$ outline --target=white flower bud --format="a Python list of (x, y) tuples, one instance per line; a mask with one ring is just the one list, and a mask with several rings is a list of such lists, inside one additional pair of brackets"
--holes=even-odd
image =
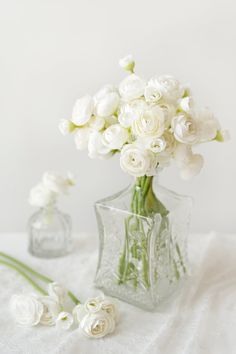
[(94, 104), (93, 99), (91, 96), (87, 95), (77, 100), (73, 109), (71, 122), (72, 121), (76, 126), (82, 126), (86, 124), (90, 119), (93, 113), (94, 109)]
[(135, 62), (132, 56), (133, 55), (127, 55), (127, 56), (119, 60), (119, 63), (120, 67), (127, 71), (132, 73), (134, 72)]
[(73, 321), (73, 317), (70, 313), (63, 311), (62, 313), (61, 311), (56, 319), (56, 327), (58, 330), (62, 330), (64, 331), (70, 329), (71, 325), (72, 326), (74, 319)]
[(66, 119), (61, 119), (59, 125), (59, 129), (62, 135), (66, 135), (74, 131), (75, 127), (76, 128), (74, 124), (70, 121)]

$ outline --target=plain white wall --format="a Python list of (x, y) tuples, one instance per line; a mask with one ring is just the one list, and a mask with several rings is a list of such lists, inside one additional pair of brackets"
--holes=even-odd
[(0, 2), (0, 157), (0, 231), (24, 231), (29, 215), (34, 211), (27, 203), (29, 189), (38, 182), (44, 170), (73, 171), (77, 176), (78, 184), (69, 197), (62, 200), (61, 207), (72, 215), (75, 230), (94, 231), (96, 226), (92, 205), (94, 201), (118, 191), (127, 185), (131, 179), (120, 170), (117, 158), (106, 161), (90, 160), (85, 152), (76, 151), (72, 137), (62, 137), (57, 128), (59, 120), (70, 116), (74, 100), (85, 93), (95, 93), (102, 84), (119, 82), (125, 75), (118, 66), (119, 58), (132, 52), (137, 62), (137, 72), (148, 78), (155, 74), (171, 74), (191, 85), (199, 106), (209, 106), (215, 113), (224, 127), (231, 131), (231, 142), (224, 144), (213, 143), (204, 146), (205, 166), (201, 174), (189, 182), (181, 181), (175, 168), (170, 168), (163, 172), (160, 178), (162, 184), (178, 192), (191, 195), (195, 198), (191, 230), (206, 231), (211, 229), (233, 232), (236, 228), (236, 202), (235, 183), (236, 177), (235, 144), (236, 115), (235, 111), (236, 91), (236, 36), (235, 5), (233, 0), (164, 1), (152, 0), (138, 1), (118, 0), (83, 1), (61, 0), (9, 0)]

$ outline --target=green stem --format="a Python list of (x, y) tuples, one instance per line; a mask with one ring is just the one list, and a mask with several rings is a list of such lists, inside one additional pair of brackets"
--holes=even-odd
[(131, 210), (136, 214), (139, 215), (136, 220), (137, 226), (137, 228), (142, 235), (141, 238), (141, 256), (142, 268), (141, 275), (142, 273), (143, 283), (144, 283), (146, 288), (150, 288), (148, 272), (149, 272), (149, 263), (147, 251), (148, 244), (148, 240), (146, 236), (144, 228), (143, 221), (139, 216), (146, 216), (145, 207), (145, 199), (148, 191), (150, 187), (152, 181), (152, 177), (142, 176), (144, 177), (141, 177), (136, 179), (135, 187), (135, 194), (136, 202), (135, 206), (136, 206), (135, 210)]
[(120, 255), (119, 266), (119, 279), (118, 284), (122, 284), (123, 283), (126, 276), (127, 266), (127, 259), (126, 259), (128, 247), (128, 241), (129, 237), (128, 232), (129, 216), (125, 221), (125, 238), (124, 247), (121, 257)]
[[(9, 255), (3, 252), (0, 252), (0, 256), (5, 258), (16, 264), (30, 273), (39, 279), (47, 283), (52, 283), (53, 281), (53, 280), (49, 278), (34, 270), (28, 266), (24, 263)], [(79, 300), (72, 292), (68, 291), (68, 295), (71, 299), (76, 305), (81, 303)], [(14, 267), (18, 269), (20, 268)], [(27, 273), (22, 272), (25, 274)], [(10, 264), (12, 263), (7, 263)], [(2, 260), (1, 262), (3, 262)]]
[(153, 176), (149, 176), (148, 178), (147, 176), (143, 187), (143, 198), (145, 201), (145, 198), (150, 188), (152, 188), (152, 186)]
[(15, 270), (16, 271), (23, 277), (39, 292), (43, 295), (47, 295), (47, 292), (42, 288), (33, 280), (23, 271), (19, 268), (13, 264), (9, 262), (2, 260), (0, 260), (0, 264), (2, 264), (6, 266)]
[[(169, 227), (169, 220), (167, 216), (169, 213), (165, 206), (156, 196), (153, 190), (153, 176), (137, 177), (132, 189), (131, 204), (131, 209), (132, 215), (125, 220), (125, 238), (124, 247), (120, 256), (119, 265), (119, 284), (124, 284), (130, 280), (134, 280), (134, 288), (137, 288), (139, 278), (142, 278), (142, 281), (146, 288), (150, 287), (149, 271), (150, 261), (148, 252), (150, 243), (150, 232), (145, 230), (145, 217), (151, 217), (155, 214), (159, 214), (161, 217), (161, 226), (158, 235), (158, 240), (160, 251), (161, 253), (161, 245), (164, 234), (164, 229)], [(171, 256), (171, 260), (174, 267), (176, 280), (179, 280), (180, 276), (179, 270), (173, 254)], [(178, 244), (176, 244), (176, 251), (184, 273), (186, 272), (186, 270)], [(139, 266), (134, 265), (132, 258), (138, 262)], [(137, 238), (134, 239), (134, 230), (137, 231)], [(130, 275), (131, 271), (132, 269), (133, 279)], [(155, 274), (158, 278), (158, 269)]]
[(22, 262), (11, 256), (3, 252), (0, 252), (0, 256), (1, 256), (7, 259), (21, 267), (29, 272), (38, 278), (48, 283), (51, 283), (52, 281), (51, 279), (39, 273), (28, 266)]

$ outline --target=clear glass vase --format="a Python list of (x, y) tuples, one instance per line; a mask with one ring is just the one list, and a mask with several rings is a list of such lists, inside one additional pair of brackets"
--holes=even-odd
[(95, 280), (95, 285), (107, 294), (147, 310), (156, 309), (160, 303), (167, 299), (180, 285), (188, 272), (186, 239), (188, 234), (192, 201), (190, 197), (181, 196), (158, 185), (152, 177), (145, 176), (136, 179), (135, 183), (114, 196), (96, 202), (95, 206), (100, 238), (99, 258)]
[(28, 226), (29, 238), (29, 252), (33, 255), (38, 257), (47, 258), (52, 258), (62, 256), (67, 254), (71, 249), (71, 219), (69, 215), (65, 214), (60, 211), (54, 206), (49, 206), (51, 207), (40, 208), (37, 212), (33, 214), (29, 220)]

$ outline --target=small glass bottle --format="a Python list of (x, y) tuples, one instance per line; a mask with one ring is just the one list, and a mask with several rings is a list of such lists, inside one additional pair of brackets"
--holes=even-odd
[(55, 205), (51, 205), (39, 209), (39, 210), (30, 217), (28, 225), (29, 239), (29, 252), (33, 255), (39, 257), (46, 258), (50, 258), (59, 257), (65, 255), (70, 252), (71, 248), (71, 218), (69, 215), (62, 213)]

